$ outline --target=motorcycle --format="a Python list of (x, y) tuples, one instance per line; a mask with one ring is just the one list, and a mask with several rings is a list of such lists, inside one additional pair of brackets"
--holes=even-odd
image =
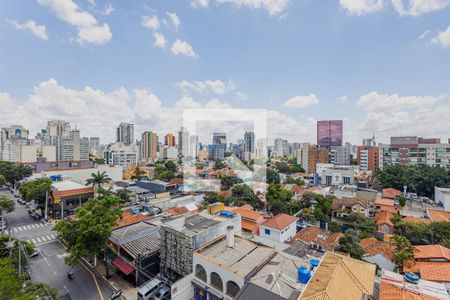
[(74, 279), (74, 273), (71, 269), (68, 273), (68, 278), (70, 279)]
[(120, 290), (116, 290), (115, 293), (114, 291), (110, 298), (110, 300), (113, 300), (119, 298), (122, 294), (122, 289), (118, 289)]

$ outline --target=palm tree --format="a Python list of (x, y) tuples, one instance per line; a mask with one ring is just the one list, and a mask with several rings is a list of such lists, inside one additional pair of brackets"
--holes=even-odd
[(97, 191), (101, 186), (103, 184), (112, 181), (112, 179), (108, 176), (106, 172), (104, 170), (101, 174), (100, 171), (97, 171), (97, 173), (92, 173), (90, 179), (89, 177), (86, 181), (86, 186), (92, 185), (94, 189), (94, 196), (96, 196), (97, 192)]

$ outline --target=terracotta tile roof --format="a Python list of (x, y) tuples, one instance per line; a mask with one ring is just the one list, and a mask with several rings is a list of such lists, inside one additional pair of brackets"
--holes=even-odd
[(178, 185), (182, 185), (184, 182), (183, 178), (175, 178), (171, 180), (170, 179), (169, 183), (177, 184)]
[(394, 207), (388, 206), (381, 206), (379, 210), (379, 211), (383, 211), (388, 212), (393, 214), (397, 214), (398, 210)]
[(445, 259), (449, 261), (450, 261), (450, 249), (447, 248), (441, 245), (421, 245), (419, 246), (414, 246), (414, 259), (418, 260), (429, 259), (434, 259), (438, 258)]
[(344, 236), (344, 234), (339, 232), (337, 232), (329, 235), (325, 238), (320, 237), (320, 236), (315, 238), (312, 243), (316, 243), (321, 245), (331, 251), (332, 250), (333, 250), (339, 246), (339, 239)]
[(173, 216), (175, 216), (183, 214), (189, 212), (189, 211), (186, 207), (182, 206), (183, 207), (176, 207), (170, 208), (167, 210), (165, 212)]
[(353, 206), (359, 203), (362, 207), (367, 208), (370, 206), (369, 201), (370, 200), (358, 197), (350, 197), (352, 198), (347, 197), (343, 197), (342, 199), (335, 198), (332, 204), (332, 208), (334, 211), (338, 211), (338, 212), (342, 210), (342, 206)]
[(395, 203), (396, 202), (392, 199), (384, 198), (376, 198), (374, 201), (374, 205), (391, 206), (393, 207)]
[(258, 225), (257, 223), (246, 220), (241, 220), (241, 228), (248, 231), (252, 232), (256, 229)]
[(386, 188), (382, 190), (382, 197), (385, 198), (390, 198), (392, 199), (401, 196), (401, 191), (398, 190), (393, 188)]
[(220, 191), (221, 192), (217, 193), (225, 198), (229, 198), (233, 195), (232, 194), (231, 188), (230, 190)]
[(377, 213), (375, 217), (376, 224), (380, 225), (382, 224), (386, 224), (392, 227), (395, 225), (389, 220), (395, 215), (391, 213), (386, 211), (382, 211), (382, 212)]
[(419, 223), (431, 223), (431, 220), (426, 218), (411, 216), (407, 216), (402, 219), (404, 222)]
[(288, 226), (289, 225), (297, 221), (297, 217), (292, 216), (285, 214), (281, 213), (277, 215), (268, 220), (261, 224), (263, 226), (271, 228), (278, 230), (282, 230)]
[(141, 214), (133, 214), (129, 211), (124, 211), (122, 215), (122, 218), (118, 220), (117, 225), (112, 228), (115, 229), (127, 226), (133, 224), (138, 223), (149, 219), (152, 217)]
[(428, 209), (427, 212), (428, 215), (431, 220), (435, 222), (449, 221), (450, 223), (450, 212), (438, 210)]
[(306, 227), (298, 232), (292, 239), (291, 241), (300, 240), (307, 243), (313, 241), (322, 231), (320, 228), (316, 227)]
[(410, 261), (405, 261), (405, 262), (402, 269), (403, 272), (407, 272), (420, 273), (420, 269), (424, 266), (426, 265), (433, 266), (438, 266), (442, 264), (447, 264), (446, 262), (442, 262), (424, 261), (416, 261), (408, 260)]
[(265, 215), (263, 213), (255, 211), (250, 211), (245, 209), (239, 208), (236, 209), (232, 211), (234, 212), (241, 215), (242, 218), (248, 219), (257, 222), (255, 221)]
[(450, 263), (443, 263), (435, 265), (425, 264), (420, 267), (420, 275), (421, 279), (432, 281), (441, 282), (450, 282)]
[(366, 255), (369, 255), (380, 254), (384, 256), (392, 261), (394, 260), (394, 250), (392, 246), (388, 243), (386, 242), (379, 241), (375, 238), (371, 237), (370, 238), (366, 238), (361, 240), (360, 243), (361, 247), (363, 248)]
[(252, 211), (255, 209), (249, 204), (246, 204), (239, 207), (239, 208), (243, 210)]
[(435, 300), (439, 299), (418, 292), (414, 292), (410, 290), (405, 289), (400, 286), (390, 283), (382, 279), (380, 289), (380, 300)]
[(61, 191), (54, 191), (52, 192), (54, 197), (63, 197), (70, 196), (87, 194), (92, 193), (92, 194), (94, 193), (94, 189), (91, 187), (88, 187), (84, 188), (76, 189)]
[(303, 292), (300, 299), (304, 300), (335, 299), (362, 299), (366, 294), (370, 300), (372, 298), (375, 276), (376, 265), (364, 262), (348, 257), (342, 256), (332, 252), (326, 252), (319, 266), (315, 271), (313, 276)]

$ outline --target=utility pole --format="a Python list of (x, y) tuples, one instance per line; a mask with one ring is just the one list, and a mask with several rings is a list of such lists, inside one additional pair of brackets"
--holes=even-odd
[(19, 277), (20, 277), (22, 272), (21, 261), (20, 242), (18, 245), (18, 259), (19, 269), (18, 267)]
[(60, 199), (61, 213), (61, 220), (65, 219), (64, 218), (63, 202), (63, 199)]
[(45, 215), (44, 219), (47, 223), (48, 219), (48, 191), (46, 191), (45, 206)]

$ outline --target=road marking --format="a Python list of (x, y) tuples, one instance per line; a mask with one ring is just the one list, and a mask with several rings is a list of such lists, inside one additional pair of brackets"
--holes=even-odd
[(40, 244), (41, 240), (39, 237), (36, 237), (36, 239)]
[(33, 228), (29, 225), (27, 225), (26, 227), (27, 229), (31, 229)]
[[(104, 300), (101, 290), (99, 286), (95, 275), (82, 261), (82, 259), (79, 260), (80, 263), (92, 276), (96, 285), (98, 292), (99, 295), (101, 300)], [(57, 241), (64, 247), (67, 251), (67, 247), (60, 241)]]
[(40, 237), (44, 242), (48, 240), (45, 238), (47, 237), (44, 236)]
[(59, 254), (58, 253), (57, 258), (62, 259), (60, 258), (64, 258), (70, 255), (67, 253), (63, 253), (65, 254)]

